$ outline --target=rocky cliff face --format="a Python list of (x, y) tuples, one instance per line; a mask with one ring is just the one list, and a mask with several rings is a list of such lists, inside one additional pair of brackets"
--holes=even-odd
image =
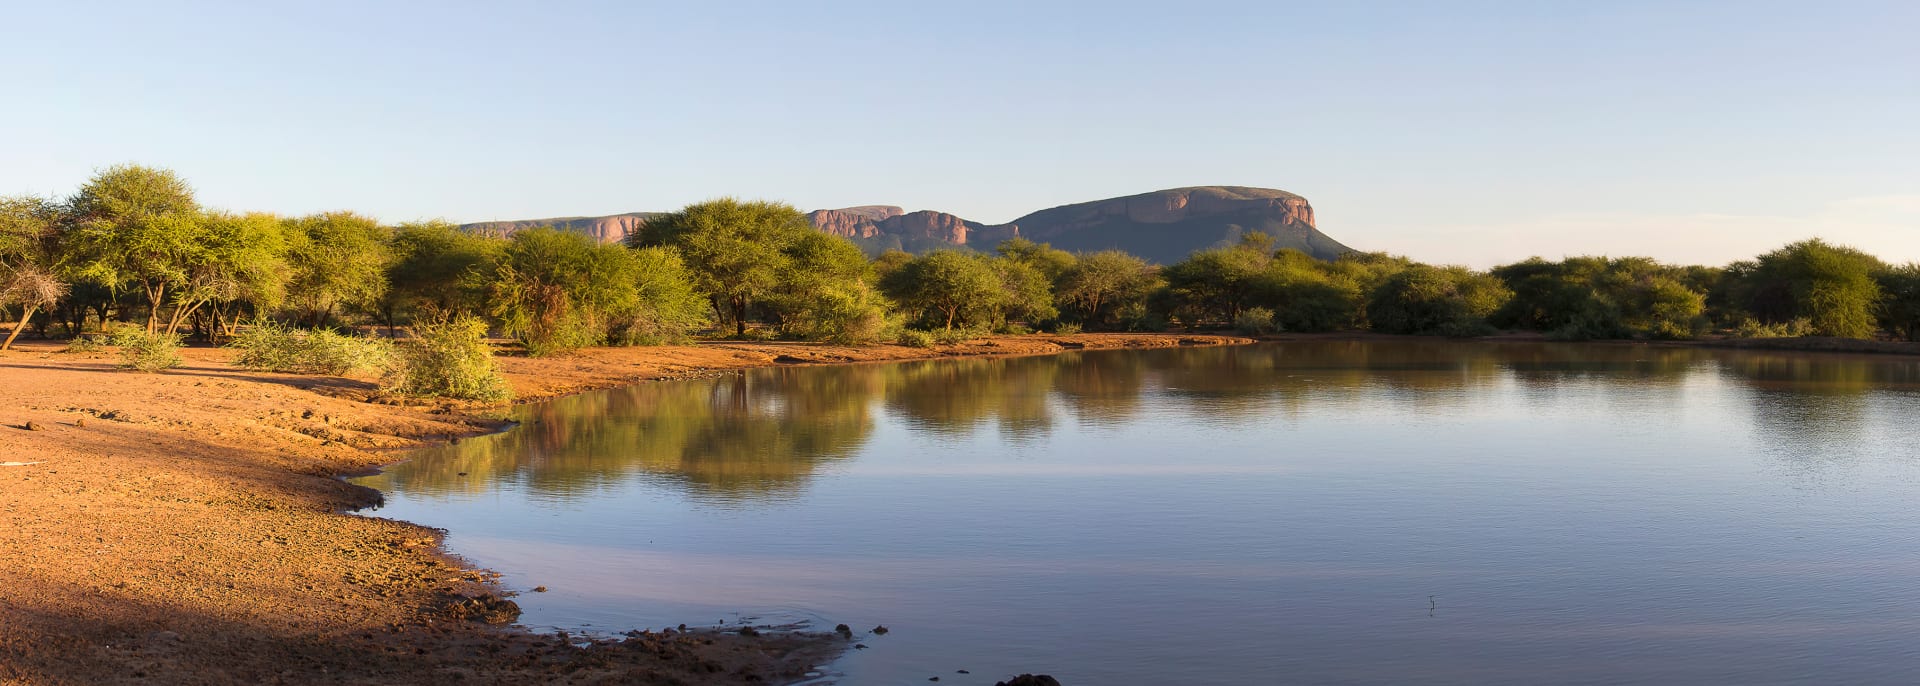
[(814, 226), (825, 232), (850, 238), (871, 239), (891, 236), (916, 241), (934, 241), (958, 246), (985, 241), (989, 245), (1020, 234), (1016, 225), (989, 226), (946, 213), (926, 210), (907, 213), (895, 206), (862, 206), (832, 210), (819, 210), (808, 214)]
[(874, 238), (880, 234), (878, 222), (905, 214), (901, 207), (874, 205), (828, 210), (818, 210), (811, 212), (808, 216), (814, 227), (829, 234), (850, 238)]
[[(812, 211), (808, 216), (814, 228), (854, 240), (872, 252), (889, 246), (921, 251), (947, 246), (967, 246), (986, 251), (1005, 239), (1023, 237), (1070, 251), (1124, 250), (1162, 264), (1179, 261), (1195, 250), (1232, 243), (1244, 232), (1259, 231), (1275, 237), (1277, 247), (1298, 249), (1322, 259), (1333, 259), (1352, 250), (1318, 231), (1313, 208), (1304, 197), (1280, 190), (1231, 186), (1180, 188), (1063, 206), (1035, 212), (1007, 224), (989, 225), (930, 209), (908, 213), (898, 206), (874, 205)], [(620, 241), (658, 213), (639, 213), (599, 217), (578, 217), (469, 224), (462, 228), (487, 235), (504, 236), (530, 227), (549, 226), (585, 233), (605, 242)]]
[(1272, 218), (1282, 225), (1315, 228), (1313, 210), (1305, 198), (1284, 191), (1243, 187), (1191, 187), (1063, 206), (1030, 214), (1014, 223), (1045, 228), (1030, 231), (1030, 239), (1039, 240), (1117, 220), (1142, 224), (1173, 224), (1197, 217), (1224, 215), (1261, 214)]
[(483, 222), (461, 225), (462, 229), (471, 233), (494, 237), (507, 237), (518, 231), (548, 226), (562, 230), (583, 233), (594, 237), (603, 243), (621, 241), (644, 224), (647, 218), (661, 214), (652, 212), (636, 212), (623, 214), (597, 217), (567, 217), (531, 220)]

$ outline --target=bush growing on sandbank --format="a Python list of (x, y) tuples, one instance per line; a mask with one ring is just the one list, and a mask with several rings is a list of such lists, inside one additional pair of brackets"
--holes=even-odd
[(140, 327), (128, 325), (117, 328), (109, 335), (109, 343), (119, 349), (121, 368), (153, 373), (178, 366), (182, 361), (178, 351), (181, 345), (180, 335), (163, 332), (149, 332)]
[(394, 344), (383, 339), (346, 335), (330, 329), (299, 331), (266, 320), (241, 333), (229, 346), (242, 352), (233, 363), (244, 368), (267, 372), (343, 376), (359, 371), (383, 373), (395, 362)]
[(406, 395), (492, 402), (510, 399), (512, 394), (495, 366), (492, 346), (487, 342), (487, 324), (476, 316), (433, 314), (415, 323), (415, 338), (397, 346), (398, 360), (385, 379), (388, 389)]

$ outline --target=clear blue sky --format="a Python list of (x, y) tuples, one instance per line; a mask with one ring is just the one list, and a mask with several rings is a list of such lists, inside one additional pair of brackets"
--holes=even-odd
[(0, 33), (8, 96), (0, 111), (0, 193), (67, 194), (98, 167), (128, 161), (177, 169), (211, 206), (292, 214), (347, 208), (393, 221), (438, 217), (464, 221), (670, 209), (721, 194), (784, 200), (806, 209), (883, 202), (1000, 223), (1037, 208), (1177, 186), (1226, 183), (1281, 188), (1308, 196), (1328, 233), (1358, 248), (1482, 266), (1535, 254), (1645, 254), (1676, 261), (1726, 262), (1802, 237), (1819, 235), (1904, 261), (1920, 258), (1920, 2), (1187, 2), (890, 2), (196, 3), (10, 2)]

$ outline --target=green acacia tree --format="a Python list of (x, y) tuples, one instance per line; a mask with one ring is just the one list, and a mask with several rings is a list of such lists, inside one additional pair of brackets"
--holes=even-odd
[(1439, 267), (1416, 264), (1392, 275), (1373, 291), (1368, 306), (1368, 317), (1374, 329), (1385, 333), (1458, 336), (1480, 335), (1492, 331), (1486, 319), (1511, 297), (1511, 292), (1499, 279), (1461, 267)]
[(637, 266), (630, 253), (618, 246), (602, 246), (589, 236), (545, 227), (513, 233), (487, 277), (486, 283), (491, 311), (508, 333), (521, 341), (531, 356), (542, 356), (598, 344), (605, 339), (608, 312), (631, 306)]
[(97, 173), (67, 201), (69, 226), (62, 237), (66, 271), (79, 278), (91, 280), (113, 290), (131, 287), (143, 292), (148, 306), (146, 330), (156, 332), (161, 312), (172, 288), (188, 281), (190, 268), (199, 257), (206, 227), (189, 185), (172, 171), (133, 165), (118, 165)]
[(997, 325), (1004, 327), (1010, 321), (1016, 319), (1035, 325), (1057, 319), (1059, 314), (1053, 289), (1053, 282), (1040, 267), (1032, 263), (1002, 256), (988, 259), (988, 264), (999, 278), (1001, 289), (998, 307), (992, 308), (991, 317)]
[(1077, 262), (1078, 258), (1071, 253), (1053, 248), (1049, 243), (1037, 243), (1025, 238), (1013, 238), (1002, 242), (995, 247), (995, 252), (1005, 258), (1023, 263), (1036, 268), (1050, 283), (1059, 281)]
[(285, 221), (291, 274), (289, 286), (290, 300), (304, 324), (311, 327), (325, 327), (342, 308), (375, 311), (388, 287), (386, 272), (390, 259), (388, 247), (391, 231), (373, 219), (349, 212), (327, 212)]
[(450, 222), (435, 220), (400, 224), (393, 230), (388, 249), (389, 261), (385, 268), (388, 289), (377, 302), (376, 315), (391, 333), (400, 323), (427, 308), (444, 313), (475, 313), (482, 307), (485, 293), (476, 273), (494, 263), (505, 244), (504, 240), (467, 233)]
[(1142, 304), (1160, 283), (1156, 269), (1143, 259), (1118, 250), (1107, 250), (1081, 256), (1063, 272), (1059, 280), (1056, 296), (1059, 303), (1069, 309), (1085, 326), (1102, 327), (1110, 323), (1115, 313), (1130, 306)]
[(1805, 318), (1816, 335), (1856, 338), (1871, 338), (1878, 323), (1876, 313), (1881, 298), (1880, 285), (1874, 276), (1887, 268), (1879, 259), (1858, 250), (1813, 239), (1793, 243), (1758, 257), (1754, 262), (1737, 263), (1729, 268), (1732, 298), (1764, 323), (1777, 324)]
[(175, 292), (165, 333), (172, 334), (198, 314), (206, 313), (220, 335), (232, 336), (240, 318), (240, 309), (249, 305), (258, 313), (278, 306), (285, 300), (288, 274), (286, 259), (287, 241), (283, 223), (277, 216), (264, 213), (237, 214), (212, 211), (204, 216), (200, 247), (187, 264), (186, 277)]
[(857, 245), (844, 238), (810, 230), (795, 238), (787, 250), (788, 259), (781, 275), (781, 293), (767, 300), (781, 318), (783, 330), (802, 338), (851, 344), (870, 342), (880, 336), (887, 324), (888, 304), (875, 287), (874, 268)]
[(59, 209), (52, 203), (38, 198), (21, 196), (0, 198), (0, 307), (17, 306), (21, 308), (21, 316), (0, 346), (0, 351), (8, 350), (39, 309), (54, 306), (68, 291), (68, 286), (55, 275), (51, 249), (59, 223)]
[(1537, 257), (1491, 270), (1515, 295), (1492, 317), (1495, 325), (1544, 331), (1560, 339), (1627, 338), (1690, 338), (1705, 328), (1705, 292), (1686, 285), (1701, 278), (1702, 272), (1668, 266), (1646, 257), (1607, 258), (1587, 256), (1549, 262)]
[(611, 313), (611, 327), (608, 336), (610, 342), (628, 345), (653, 345), (683, 341), (693, 331), (708, 324), (711, 307), (706, 295), (696, 290), (694, 274), (672, 248), (649, 247), (631, 250), (634, 269), (633, 298), (629, 307)]
[(887, 294), (925, 321), (940, 323), (950, 332), (957, 323), (967, 323), (1003, 306), (1006, 298), (1005, 284), (986, 258), (975, 254), (952, 250), (935, 250), (912, 260), (891, 274), (883, 287)]
[(1920, 341), (1920, 263), (1909, 263), (1904, 265), (1887, 268), (1877, 275), (1882, 298), (1879, 310), (1881, 327), (1893, 335), (1906, 341)]
[(736, 335), (744, 336), (750, 308), (779, 294), (793, 274), (793, 250), (803, 238), (814, 232), (805, 214), (785, 203), (724, 198), (691, 205), (681, 210), (649, 219), (630, 239), (635, 247), (668, 246), (676, 248), (696, 276), (696, 288), (711, 295), (715, 310), (734, 326)]
[(1262, 247), (1272, 242), (1263, 234), (1251, 233), (1244, 236), (1253, 240), (1231, 247), (1197, 251), (1184, 260), (1167, 267), (1161, 272), (1168, 284), (1172, 309), (1202, 313), (1224, 322), (1233, 322), (1258, 292), (1262, 275), (1273, 257)]

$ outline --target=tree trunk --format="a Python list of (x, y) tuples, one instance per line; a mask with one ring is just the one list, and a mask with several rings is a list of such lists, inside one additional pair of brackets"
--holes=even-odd
[(155, 285), (149, 284), (146, 288), (150, 305), (146, 328), (149, 335), (155, 333), (157, 328), (159, 311), (164, 300), (165, 284)]
[(30, 304), (24, 305), (23, 316), (6, 338), (4, 342), (0, 342), (0, 351), (10, 350), (11, 346), (17, 337), (26, 326), (29, 320), (36, 310), (37, 306)]

